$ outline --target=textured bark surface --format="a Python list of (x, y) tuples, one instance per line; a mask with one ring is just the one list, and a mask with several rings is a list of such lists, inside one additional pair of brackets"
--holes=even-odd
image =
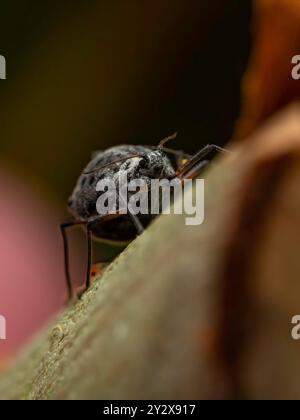
[(300, 108), (296, 105), (283, 114), (278, 116), (257, 134), (237, 147), (233, 146), (231, 155), (217, 159), (207, 174), (206, 181), (205, 223), (197, 227), (185, 227), (183, 216), (162, 216), (140, 237), (132, 243), (95, 283), (79, 303), (65, 311), (54, 326), (39, 337), (20, 357), (13, 367), (0, 379), (0, 397), (4, 399), (106, 399), (247, 398), (299, 398), (300, 343), (291, 339), (291, 317), (300, 312), (300, 194)]

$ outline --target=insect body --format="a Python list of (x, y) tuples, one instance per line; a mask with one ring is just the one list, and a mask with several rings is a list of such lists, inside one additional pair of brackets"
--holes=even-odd
[(99, 193), (96, 188), (97, 184), (100, 180), (112, 180), (117, 187), (119, 182), (120, 177), (125, 177), (129, 182), (136, 179), (143, 179), (149, 186), (152, 179), (160, 178), (167, 179), (171, 179), (175, 177), (175, 170), (166, 154), (162, 151), (148, 147), (124, 145), (111, 148), (103, 152), (99, 152), (88, 165), (78, 179), (77, 184), (69, 200), (68, 205), (75, 218), (84, 221), (95, 220), (90, 226), (92, 233), (96, 238), (117, 241), (129, 241), (135, 238), (137, 232), (148, 226), (153, 217), (151, 214), (143, 215), (139, 215), (138, 220), (132, 215), (126, 214), (115, 217), (97, 213), (96, 204)]
[(152, 179), (166, 179), (171, 180), (175, 178), (196, 178), (207, 164), (212, 153), (224, 150), (214, 145), (208, 145), (193, 156), (188, 155), (182, 152), (164, 147), (165, 143), (177, 134), (162, 140), (157, 147), (126, 145), (113, 147), (102, 152), (97, 152), (79, 177), (73, 192), (70, 197), (68, 203), (69, 211), (74, 215), (74, 220), (61, 225), (64, 242), (65, 260), (65, 272), (69, 295), (73, 296), (72, 286), (70, 276), (68, 258), (68, 245), (66, 233), (66, 229), (72, 226), (81, 225), (86, 227), (87, 235), (88, 257), (86, 287), (89, 288), (90, 278), (92, 247), (92, 236), (96, 239), (123, 242), (127, 242), (133, 239), (146, 228), (155, 216), (151, 214), (144, 214), (134, 215), (128, 208), (126, 214), (119, 212), (112, 214), (107, 213), (99, 214), (96, 207), (96, 203), (99, 196), (97, 189), (98, 182), (102, 180), (111, 180), (117, 185), (121, 177), (126, 177), (128, 181), (140, 179), (150, 186)]

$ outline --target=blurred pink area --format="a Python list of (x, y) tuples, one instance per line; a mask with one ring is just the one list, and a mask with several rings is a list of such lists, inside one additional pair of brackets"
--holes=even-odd
[(42, 326), (61, 308), (66, 298), (63, 265), (63, 255), (59, 227), (60, 215), (54, 206), (49, 206), (49, 201), (25, 182), (7, 169), (0, 167), (0, 225), (1, 229), (0, 242), (0, 315), (5, 316), (7, 325), (7, 340), (0, 340), (0, 364), (3, 359), (10, 356), (34, 333)]

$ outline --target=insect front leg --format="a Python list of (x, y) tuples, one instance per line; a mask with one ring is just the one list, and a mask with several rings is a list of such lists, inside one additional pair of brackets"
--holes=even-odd
[(128, 209), (128, 214), (130, 217), (137, 231), (138, 236), (144, 232), (144, 228), (140, 221), (138, 217), (129, 210), (131, 209)]
[(66, 283), (68, 294), (68, 299), (70, 300), (75, 297), (75, 293), (74, 293), (70, 274), (69, 257), (69, 250), (67, 234), (67, 229), (76, 226), (85, 224), (85, 222), (79, 221), (72, 221), (68, 222), (62, 223), (60, 227), (63, 239), (64, 255), (64, 266)]
[(181, 176), (178, 178), (183, 179), (194, 179), (198, 177), (209, 164), (211, 162), (208, 160), (203, 160), (194, 166), (189, 172), (185, 173), (183, 177)]
[(213, 144), (209, 144), (204, 147), (198, 152), (189, 160), (177, 170), (176, 175), (177, 177), (182, 178), (187, 177), (187, 174), (191, 172), (194, 168), (201, 164), (201, 162), (206, 161), (206, 165), (209, 161), (209, 159), (206, 159), (214, 152), (225, 153), (229, 153), (229, 151), (218, 146)]
[(90, 282), (92, 261), (92, 235), (91, 226), (95, 221), (99, 221), (104, 216), (100, 216), (86, 221), (72, 221), (61, 224), (60, 228), (62, 233), (64, 250), (64, 258), (65, 276), (68, 293), (68, 300), (71, 300), (76, 297), (80, 297), (81, 295), (80, 293), (76, 293), (73, 288), (70, 272), (69, 255), (69, 250), (67, 234), (67, 229), (73, 227), (81, 225), (86, 225), (87, 233), (87, 263), (86, 282), (84, 290), (85, 290), (90, 286)]
[(88, 290), (91, 284), (91, 269), (93, 262), (93, 256), (92, 235), (92, 228), (93, 224), (98, 223), (105, 220), (106, 216), (99, 216), (101, 215), (94, 217), (87, 220), (86, 225), (87, 250), (87, 261), (86, 278), (85, 285), (82, 292), (77, 293), (77, 297), (80, 298), (85, 291)]
[[(91, 284), (91, 269), (93, 262), (92, 232), (92, 228), (94, 224), (99, 223), (104, 223), (109, 220), (110, 220), (114, 217), (119, 217), (121, 214), (108, 214), (104, 215), (100, 215), (89, 219), (86, 223), (87, 250), (87, 264), (86, 277), (85, 286), (82, 292), (78, 293), (77, 296), (79, 299), (85, 291), (88, 290)], [(128, 214), (131, 218), (136, 229), (138, 234), (141, 234), (144, 230), (144, 228), (136, 215), (128, 210)], [(69, 268), (67, 271), (68, 275), (67, 278), (70, 279), (69, 272)], [(68, 284), (71, 284), (70, 280), (68, 280)]]
[[(126, 200), (120, 192), (119, 195), (119, 201), (122, 200), (123, 205), (127, 206), (127, 212), (133, 223), (137, 231), (138, 236), (144, 232), (144, 228), (139, 219), (130, 209)], [(121, 210), (120, 212), (122, 212)]]

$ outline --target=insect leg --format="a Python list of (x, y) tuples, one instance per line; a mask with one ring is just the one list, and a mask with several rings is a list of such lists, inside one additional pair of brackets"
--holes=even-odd
[(210, 162), (209, 160), (203, 160), (197, 164), (188, 172), (184, 174), (184, 178), (187, 179), (192, 179), (190, 180), (197, 178), (207, 166)]
[(130, 217), (133, 223), (137, 230), (138, 235), (142, 234), (144, 232), (144, 228), (140, 221), (138, 217), (129, 210), (131, 209), (128, 209), (128, 214)]
[(204, 160), (212, 153), (215, 152), (225, 153), (229, 153), (227, 150), (213, 144), (209, 144), (204, 147), (198, 152), (186, 163), (178, 169), (176, 174), (177, 176), (182, 178), (188, 173), (200, 162)]
[[(93, 249), (92, 244), (92, 225), (99, 222), (104, 222), (120, 215), (117, 214), (108, 214), (106, 215), (93, 217), (83, 224), (86, 224), (87, 242), (87, 262), (86, 281), (85, 285), (84, 290), (77, 295), (80, 299), (84, 291), (88, 290), (91, 284), (91, 273)], [(132, 220), (139, 234), (141, 234), (144, 230), (144, 228), (136, 215), (135, 215), (128, 210), (128, 213)], [(70, 289), (72, 293), (71, 296), (73, 296), (73, 292), (71, 286), (69, 271), (69, 265), (67, 262), (66, 269), (66, 277), (68, 280), (68, 284)], [(67, 252), (67, 247), (66, 250)]]
[(91, 284), (91, 273), (93, 249), (92, 242), (92, 225), (96, 223), (103, 222), (104, 222), (118, 216), (118, 214), (108, 214), (104, 215), (101, 215), (90, 218), (86, 223), (87, 246), (87, 263), (86, 278), (85, 285), (84, 289), (77, 294), (77, 297), (80, 298), (85, 291), (88, 290)]
[(69, 259), (69, 250), (67, 234), (66, 230), (71, 227), (79, 225), (85, 224), (85, 222), (77, 221), (72, 221), (70, 222), (62, 223), (60, 227), (63, 239), (64, 253), (64, 263), (65, 275), (66, 283), (68, 294), (69, 299), (72, 299), (74, 296), (71, 278), (70, 274)]
[(86, 277), (85, 286), (82, 292), (80, 292), (76, 295), (79, 299), (85, 291), (88, 290), (91, 284), (91, 277), (92, 257), (93, 253), (92, 238), (92, 225), (97, 222), (105, 220), (109, 215), (104, 215), (106, 216), (99, 216), (93, 217), (88, 220), (86, 224), (87, 248), (87, 264)]
[(131, 211), (125, 199), (121, 193), (119, 195), (119, 200), (122, 199), (122, 201), (127, 207), (127, 212), (133, 223), (137, 231), (138, 235), (142, 234), (144, 232), (144, 228), (137, 216)]

